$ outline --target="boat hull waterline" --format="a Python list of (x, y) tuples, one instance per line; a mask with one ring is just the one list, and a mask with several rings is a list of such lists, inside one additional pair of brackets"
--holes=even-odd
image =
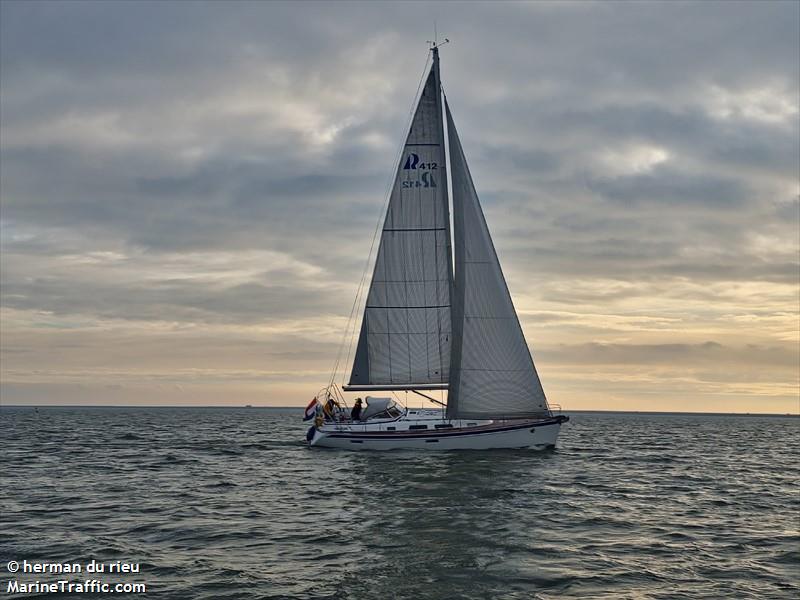
[(490, 425), (469, 428), (429, 431), (407, 431), (393, 432), (373, 430), (354, 431), (354, 427), (344, 427), (332, 424), (326, 424), (310, 433), (309, 446), (356, 450), (395, 450), (404, 449), (449, 450), (527, 449), (544, 450), (555, 446), (562, 423), (569, 419), (565, 416), (558, 416), (551, 419), (496, 422)]

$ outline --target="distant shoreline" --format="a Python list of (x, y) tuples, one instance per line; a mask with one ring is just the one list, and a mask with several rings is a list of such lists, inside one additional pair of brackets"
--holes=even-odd
[[(44, 404), (0, 404), (0, 410), (8, 408), (48, 409), (82, 408), (87, 409), (162, 409), (201, 410), (205, 409), (214, 410), (269, 410), (302, 411), (304, 407), (300, 406), (221, 405), (203, 406), (181, 405), (96, 405), (92, 404), (74, 405)], [(643, 415), (660, 415), (721, 416), (744, 417), (785, 417), (800, 418), (800, 413), (760, 413), (750, 412), (746, 413), (730, 412), (696, 412), (662, 411), (605, 410), (576, 410), (562, 409), (561, 413), (578, 414), (620, 414)]]

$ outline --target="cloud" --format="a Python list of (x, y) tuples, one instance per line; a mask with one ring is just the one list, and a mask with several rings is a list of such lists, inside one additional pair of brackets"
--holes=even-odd
[[(10, 398), (35, 397), (37, 377), (55, 396), (70, 370), (51, 365), (46, 376), (38, 368), (53, 341), (69, 340), (86, 360), (75, 367), (72, 384), (88, 378), (103, 343), (114, 345), (114, 334), (136, 337), (135, 352), (120, 355), (100, 379), (111, 385), (125, 373), (139, 373), (139, 354), (196, 356), (186, 335), (165, 346), (162, 328), (205, 329), (229, 341), (226, 351), (242, 359), (251, 348), (247, 327), (264, 332), (258, 341), (288, 359), (269, 378), (274, 403), (301, 401), (309, 383), (293, 384), (291, 374), (325, 370), (305, 366), (316, 339), (333, 360), (355, 294), (425, 58), (428, 22), (436, 18), (452, 42), (442, 52), (444, 84), (494, 239), (533, 348), (555, 348), (560, 337), (574, 352), (542, 352), (543, 370), (585, 366), (587, 348), (624, 348), (645, 358), (652, 380), (691, 390), (660, 368), (678, 358), (663, 350), (674, 345), (706, 357), (708, 375), (692, 381), (709, 398), (709, 381), (747, 362), (747, 352), (701, 350), (709, 339), (727, 348), (772, 348), (784, 375), (792, 369), (781, 357), (798, 338), (790, 317), (797, 315), (800, 131), (798, 66), (800, 5), (780, 2), (618, 4), (580, 3), (177, 3), (7, 2), (0, 3), (0, 233), (4, 356), (16, 357), (2, 375)], [(210, 341), (204, 344), (204, 380), (229, 380), (232, 398), (253, 398), (264, 392), (219, 357)], [(181, 385), (194, 380), (186, 363), (163, 375)], [(555, 392), (584, 396), (561, 379)]]
[(728, 347), (713, 341), (697, 344), (674, 343), (670, 344), (616, 344), (594, 343), (575, 345), (564, 345), (549, 351), (553, 356), (576, 364), (583, 363), (597, 365), (621, 365), (668, 364), (673, 367), (686, 366), (716, 365), (722, 363), (737, 364), (742, 363), (780, 371), (797, 365), (800, 358), (796, 348), (774, 347), (764, 347), (750, 344), (736, 347)]

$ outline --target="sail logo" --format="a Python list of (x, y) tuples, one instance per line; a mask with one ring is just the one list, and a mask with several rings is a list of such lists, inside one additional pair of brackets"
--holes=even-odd
[(407, 159), (403, 168), (405, 170), (416, 170), (419, 162), (419, 156), (414, 153), (410, 153)]
[(436, 188), (437, 186), (435, 179), (432, 173), (428, 172), (423, 172), (421, 175), (420, 180), (412, 180), (402, 181), (402, 189), (415, 188)]
[(437, 170), (437, 162), (420, 162), (420, 158), (418, 154), (414, 153), (410, 153), (407, 158), (403, 166), (403, 170)]

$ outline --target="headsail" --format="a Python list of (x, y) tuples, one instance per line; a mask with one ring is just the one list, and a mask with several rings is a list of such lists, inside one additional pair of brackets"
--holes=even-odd
[(455, 268), (453, 300), (453, 334), (451, 372), (447, 410), (447, 418), (490, 418), (538, 416), (548, 412), (547, 403), (504, 278), (474, 186), (449, 108), (445, 102), (447, 118), (453, 200)]
[(386, 214), (370, 288), (368, 293), (354, 362), (348, 389), (407, 387), (425, 388), (446, 387), (450, 362), (450, 338), (451, 334), (450, 293), (452, 274), (444, 143), (438, 75), (438, 56), (434, 54), (434, 64), (421, 95), (397, 171)]

